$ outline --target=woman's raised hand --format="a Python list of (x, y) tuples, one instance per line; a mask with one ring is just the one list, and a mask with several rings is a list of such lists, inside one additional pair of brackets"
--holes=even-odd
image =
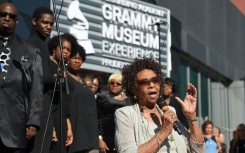
[(175, 98), (180, 104), (182, 106), (182, 110), (185, 115), (187, 118), (188, 119), (192, 119), (196, 117), (196, 113), (197, 97), (197, 91), (194, 85), (190, 83), (188, 83), (187, 86), (187, 90), (186, 95), (184, 101), (183, 101), (178, 97)]

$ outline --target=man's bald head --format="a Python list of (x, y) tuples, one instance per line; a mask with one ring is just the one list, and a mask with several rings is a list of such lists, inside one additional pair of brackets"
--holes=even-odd
[(0, 4), (0, 35), (5, 36), (7, 36), (13, 33), (14, 30), (18, 23), (17, 10), (13, 4), (7, 2), (5, 3)]
[(7, 2), (0, 4), (0, 10), (3, 8), (7, 7), (11, 7), (15, 13), (16, 14), (17, 14), (17, 10), (15, 6), (11, 3)]

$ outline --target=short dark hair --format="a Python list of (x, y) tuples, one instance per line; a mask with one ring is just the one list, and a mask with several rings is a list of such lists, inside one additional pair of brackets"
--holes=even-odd
[(204, 123), (202, 125), (202, 132), (204, 133), (207, 126), (207, 125), (211, 124), (214, 128), (214, 125), (212, 121), (208, 120), (204, 121)]
[(86, 54), (85, 50), (81, 45), (77, 44), (76, 45), (73, 52), (71, 53), (70, 58), (74, 57), (74, 55), (75, 57), (78, 53), (79, 55), (82, 59), (83, 62), (85, 62), (86, 58)]
[(97, 92), (100, 92), (101, 90), (101, 88), (103, 83), (102, 79), (99, 75), (95, 74), (92, 74), (92, 78), (95, 79), (97, 78), (99, 82), (99, 84)]
[(122, 84), (123, 88), (125, 91), (127, 96), (131, 97), (131, 99), (134, 95), (133, 93), (135, 82), (136, 76), (141, 70), (148, 69), (152, 70), (159, 78), (161, 82), (160, 83), (161, 87), (163, 84), (163, 74), (161, 70), (161, 66), (156, 60), (152, 58), (145, 57), (143, 58), (136, 58), (133, 63), (132, 63), (129, 65), (125, 65), (122, 70)]
[(172, 86), (172, 93), (175, 94), (176, 94), (177, 90), (177, 86), (174, 80), (170, 78), (166, 77), (164, 80), (164, 84), (166, 84), (170, 86)]
[(33, 18), (38, 19), (36, 20), (40, 19), (43, 14), (48, 14), (54, 16), (53, 12), (50, 8), (46, 7), (42, 7), (44, 6), (36, 8), (34, 12), (33, 13)]
[[(77, 45), (77, 39), (72, 35), (68, 33), (65, 33), (61, 35), (60, 34), (61, 40), (66, 40), (71, 43), (72, 48), (71, 49), (71, 55), (75, 49)], [(48, 45), (50, 55), (54, 54), (53, 53), (53, 49), (54, 51), (59, 44), (59, 37), (57, 36), (55, 36), (53, 37), (49, 40)]]
[(86, 78), (90, 79), (95, 80), (93, 79), (98, 79), (98, 84), (99, 82), (97, 92), (100, 92), (101, 90), (102, 85), (103, 83), (102, 78), (98, 75), (94, 73), (90, 74), (88, 74), (83, 77), (85, 80)]
[(98, 79), (99, 83), (99, 85), (100, 87), (103, 83), (102, 78), (98, 75), (94, 73), (89, 76), (93, 79)]

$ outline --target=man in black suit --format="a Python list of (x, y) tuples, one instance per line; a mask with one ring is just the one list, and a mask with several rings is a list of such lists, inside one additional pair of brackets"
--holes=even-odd
[(50, 113), (50, 109), (52, 98), (52, 93), (54, 86), (54, 81), (53, 81), (49, 67), (50, 67), (50, 55), (49, 51), (48, 46), (45, 42), (46, 38), (49, 37), (50, 34), (53, 28), (54, 22), (54, 16), (53, 11), (46, 7), (37, 7), (33, 13), (32, 22), (32, 28), (30, 36), (29, 34), (28, 42), (29, 42), (33, 44), (40, 49), (41, 57), (42, 58), (43, 76), (44, 89), (43, 94), (44, 94), (43, 109), (42, 113), (40, 130), (38, 131), (36, 137), (31, 140), (28, 142), (27, 153), (38, 153), (42, 150), (43, 153), (49, 152), (51, 145), (53, 128), (53, 124), (52, 113)]
[(42, 82), (42, 64), (39, 49), (28, 43), (15, 34), (15, 29), (18, 23), (17, 10), (11, 3), (2, 3), (0, 6), (0, 65), (1, 63), (0, 72), (0, 153), (19, 153), (25, 150), (26, 142), (34, 136), (40, 125), (40, 121), (42, 106), (43, 95), (42, 93), (43, 89)]
[[(40, 54), (41, 54), (43, 70), (44, 84), (49, 84), (51, 79), (49, 67), (50, 59), (50, 55), (49, 51), (48, 46), (45, 41), (46, 41), (47, 37), (49, 37), (53, 29), (54, 21), (54, 16), (53, 11), (46, 7), (37, 7), (33, 13), (32, 22), (32, 27), (33, 25), (31, 32), (29, 36), (28, 41), (33, 44), (40, 49)], [(44, 88), (44, 90), (48, 90), (46, 89)]]

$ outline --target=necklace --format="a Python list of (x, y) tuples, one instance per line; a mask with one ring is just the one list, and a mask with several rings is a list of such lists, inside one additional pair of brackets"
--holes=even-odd
[[(148, 140), (147, 141), (151, 139), (158, 131), (158, 129), (159, 131), (161, 127), (160, 123), (158, 126), (156, 123), (157, 128), (155, 130), (154, 128), (154, 133), (150, 132), (151, 129), (152, 131), (152, 124), (147, 120), (143, 114), (143, 109), (152, 110), (153, 110), (157, 109), (156, 105), (151, 109), (148, 108), (144, 106), (140, 106), (139, 104), (140, 113), (141, 125), (143, 133), (144, 140)], [(177, 146), (174, 140), (173, 134), (171, 133), (166, 139), (166, 140), (160, 144), (159, 145), (161, 150), (164, 145), (165, 145), (165, 141), (170, 141), (168, 142), (173, 143), (174, 143), (176, 147), (176, 152), (179, 153), (178, 148), (177, 150)]]
[(80, 76), (79, 75), (75, 75), (69, 72), (67, 73), (74, 79), (80, 83), (83, 84), (83, 82)]
[(124, 93), (122, 92), (117, 95), (114, 94), (110, 92), (109, 91), (108, 95), (113, 98), (115, 99), (119, 99), (122, 98)]
[[(157, 115), (153, 113), (156, 109), (158, 112), (156, 105), (153, 105), (155, 106), (151, 109), (150, 109), (147, 107), (143, 106), (139, 106), (140, 108), (141, 115), (141, 119), (144, 126), (144, 124), (143, 117), (148, 123), (149, 121), (144, 115), (144, 111), (142, 110), (148, 110), (148, 113), (152, 114), (151, 116), (153, 121), (155, 121), (154, 123), (159, 126), (161, 126), (162, 123), (159, 122), (158, 119)], [(168, 136), (168, 138), (170, 142), (174, 142), (174, 139), (172, 133)], [(145, 128), (146, 131), (148, 131), (148, 125), (146, 130)]]
[(146, 110), (151, 112), (156, 110), (157, 108), (156, 107), (156, 103), (153, 108), (149, 108), (145, 106), (141, 106), (139, 105), (141, 112), (143, 112), (143, 110)]

